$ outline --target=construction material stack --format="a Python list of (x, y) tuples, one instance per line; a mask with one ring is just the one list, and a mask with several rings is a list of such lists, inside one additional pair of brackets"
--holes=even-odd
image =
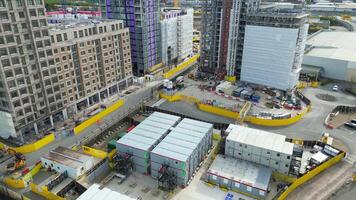
[(149, 174), (150, 160), (150, 153), (153, 148), (167, 135), (170, 129), (174, 126), (180, 121), (180, 117), (175, 116), (163, 113), (155, 112), (138, 125), (127, 134), (117, 141), (116, 146), (119, 156), (125, 156), (129, 155), (132, 159), (134, 170), (141, 173), (145, 174)]
[[(175, 182), (177, 186), (184, 186), (188, 184), (190, 180), (194, 175), (199, 165), (204, 159), (212, 145), (212, 139), (213, 125), (211, 124), (194, 120), (185, 118), (151, 151), (151, 176), (161, 181), (171, 182), (171, 180), (162, 180), (162, 177), (172, 177), (176, 179)], [(176, 176), (164, 176), (169, 172), (173, 172)]]

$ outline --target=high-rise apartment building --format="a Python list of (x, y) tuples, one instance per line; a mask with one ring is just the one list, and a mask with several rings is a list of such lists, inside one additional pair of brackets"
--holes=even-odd
[(240, 77), (241, 66), (243, 51), (243, 46), (245, 37), (246, 15), (251, 12), (255, 11), (259, 8), (260, 0), (234, 0), (233, 3), (232, 8), (230, 11), (229, 31), (228, 48), (226, 62), (226, 70), (227, 76), (233, 76)]
[(50, 27), (47, 22), (43, 0), (33, 1), (0, 1), (0, 106), (1, 122), (8, 121), (8, 130), (0, 130), (0, 136), (6, 138), (10, 136), (21, 139), (23, 133), (45, 133), (56, 121), (65, 119), (85, 107), (92, 105), (108, 96), (118, 92), (120, 88), (126, 87), (127, 83), (132, 75), (131, 70), (129, 30), (123, 27), (123, 21), (99, 21), (60, 25)]
[[(221, 36), (221, 28), (222, 14), (222, 8), (224, 0), (204, 0), (202, 4), (202, 13), (203, 11), (202, 17), (201, 42), (200, 70), (203, 72), (215, 74), (214, 73), (218, 70), (219, 66), (219, 52)], [(233, 0), (226, 0), (231, 1)]]
[(301, 68), (302, 59), (304, 52), (308, 29), (307, 18), (307, 14), (299, 13), (293, 13), (257, 12), (246, 15), (246, 24), (242, 59), (241, 80), (244, 81), (263, 85), (287, 91), (295, 88), (299, 79)]
[(0, 110), (11, 114), (12, 120), (17, 131), (11, 135), (15, 137), (24, 133), (33, 131), (38, 132), (39, 129), (44, 129), (53, 123), (53, 114), (62, 113), (64, 105), (59, 83), (56, 65), (46, 18), (44, 5), (42, 0), (31, 0), (29, 1), (0, 1), (0, 83)]
[(258, 9), (260, 0), (205, 0), (203, 7), (203, 14), (201, 46), (201, 71), (214, 74), (217, 73), (226, 73), (230, 76), (234, 76), (235, 72), (235, 68), (240, 68), (238, 63), (241, 62), (242, 54), (242, 47), (244, 35), (245, 15), (249, 12)]
[(56, 24), (51, 27), (50, 32), (55, 59), (57, 66), (57, 72), (64, 103), (67, 109), (69, 116), (108, 97), (127, 87), (128, 84), (132, 83), (132, 69), (129, 30), (123, 26), (123, 21), (115, 20), (71, 20)]
[(193, 50), (193, 9), (180, 9), (166, 8), (162, 10), (161, 16), (162, 20), (161, 19), (162, 51), (162, 60), (165, 65), (169, 65), (174, 63), (179, 62), (190, 56)]
[(111, 19), (117, 19), (124, 20), (124, 25), (130, 29), (130, 35), (133, 67), (135, 75), (142, 75), (150, 71), (150, 69), (157, 65), (161, 64), (162, 59), (161, 56), (161, 46), (160, 13), (160, 0), (101, 0), (102, 16)]

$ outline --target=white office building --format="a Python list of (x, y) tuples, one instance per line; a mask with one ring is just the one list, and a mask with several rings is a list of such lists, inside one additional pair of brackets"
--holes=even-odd
[(276, 134), (269, 132), (237, 125), (230, 124), (227, 130), (228, 134), (229, 134), (226, 139), (225, 151), (225, 155), (228, 156), (248, 161), (263, 165), (271, 168), (276, 171), (288, 175), (292, 159), (294, 144), (286, 141), (286, 137), (282, 135)]
[(167, 65), (182, 61), (186, 58), (192, 53), (193, 49), (193, 9), (185, 9), (167, 8), (163, 8), (161, 14), (161, 24), (162, 46), (162, 62)]

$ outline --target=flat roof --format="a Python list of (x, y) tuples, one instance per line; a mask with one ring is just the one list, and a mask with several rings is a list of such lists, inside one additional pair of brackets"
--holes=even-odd
[(127, 134), (126, 134), (116, 142), (119, 144), (142, 150), (147, 151), (151, 150), (154, 145), (172, 128), (172, 126), (180, 120), (180, 117), (175, 116), (166, 114), (158, 113), (160, 112), (155, 112), (138, 125)]
[(135, 200), (135, 199), (115, 191), (113, 191), (107, 188), (99, 189), (100, 186), (97, 184), (93, 184), (92, 186), (87, 189), (84, 193), (77, 198), (77, 200), (102, 200), (116, 199), (123, 200)]
[(318, 153), (312, 155), (311, 159), (312, 159), (320, 163), (321, 163), (328, 159), (329, 156), (328, 156), (323, 153), (319, 151), (320, 152), (316, 152)]
[[(152, 153), (161, 156), (165, 157), (184, 162), (186, 162), (191, 155), (201, 142), (208, 133), (209, 129), (213, 124), (206, 123), (206, 127), (202, 126), (196, 126), (191, 124), (187, 124), (184, 118), (152, 151)], [(190, 128), (193, 127), (193, 129)], [(202, 131), (205, 130), (205, 132)]]
[(222, 177), (228, 179), (262, 190), (267, 191), (271, 176), (272, 172), (270, 168), (260, 165), (247, 161), (242, 160), (229, 157), (223, 157), (222, 155), (218, 155), (215, 159), (210, 167), (207, 172), (210, 174)]
[(356, 62), (356, 58), (355, 54), (356, 50), (356, 32), (351, 32), (324, 31), (319, 33), (307, 40), (306, 45), (312, 45), (313, 48), (308, 52), (304, 55), (311, 56), (320, 57), (334, 59)]
[(93, 157), (87, 155), (61, 146), (59, 146), (53, 150), (50, 151), (48, 155), (43, 156), (43, 158), (57, 162), (70, 167), (75, 168), (82, 167), (83, 164), (89, 161), (93, 160)]
[(226, 140), (228, 140), (238, 142), (244, 144), (274, 151), (289, 155), (293, 154), (294, 143), (286, 142), (286, 136), (265, 131), (257, 129), (250, 128), (243, 126), (235, 125), (231, 125), (228, 127), (232, 128)]

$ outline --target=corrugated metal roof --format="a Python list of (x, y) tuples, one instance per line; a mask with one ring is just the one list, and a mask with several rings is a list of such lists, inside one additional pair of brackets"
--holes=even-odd
[(172, 120), (164, 118), (152, 116), (151, 116), (147, 118), (146, 119), (145, 121), (150, 120), (148, 121), (152, 121), (165, 124), (172, 126), (177, 122), (176, 120)]
[[(154, 113), (147, 118), (127, 134), (117, 141), (118, 144), (121, 144), (135, 148), (147, 151), (151, 150), (152, 146), (156, 144), (162, 137), (164, 135), (171, 129), (174, 124), (180, 120), (180, 117), (173, 116), (169, 118), (167, 114), (163, 115), (158, 113)], [(159, 116), (162, 116), (166, 118), (160, 118)]]
[(251, 162), (233, 158), (227, 157), (224, 158), (222, 155), (218, 155), (213, 162), (208, 171), (208, 173), (212, 174), (229, 179), (263, 190), (267, 191), (271, 176), (272, 172), (270, 168), (259, 165)]
[(190, 143), (199, 144), (201, 140), (201, 138), (200, 137), (190, 136), (192, 135), (187, 135), (183, 133), (178, 132), (175, 130), (173, 130), (173, 131), (169, 133), (170, 134), (165, 137), (168, 138), (172, 137), (182, 141), (185, 141)]
[[(162, 156), (185, 162), (191, 155), (194, 151), (206, 136), (208, 134), (209, 128), (200, 127), (187, 124), (183, 120), (155, 147), (152, 151), (152, 153)], [(194, 129), (189, 128), (194, 126)], [(202, 131), (205, 130), (205, 132)]]
[(167, 129), (159, 127), (149, 126), (150, 125), (140, 123), (140, 124), (135, 127), (134, 129), (139, 128), (137, 129), (145, 130), (149, 130), (155, 132), (164, 132), (164, 134), (167, 130)]
[(285, 141), (286, 137), (285, 136), (269, 132), (257, 129), (254, 129), (242, 126), (236, 125), (234, 125), (227, 138), (227, 140), (233, 141), (248, 145), (266, 149), (290, 155), (292, 155), (293, 151), (294, 144), (289, 142)]
[(61, 146), (59, 146), (53, 150), (50, 151), (49, 154), (43, 156), (43, 158), (57, 162), (70, 167), (75, 168), (81, 167), (86, 164), (85, 163), (89, 162), (93, 162), (93, 157), (85, 154), (83, 154)]
[(167, 129), (167, 130), (173, 126), (169, 125), (153, 121), (147, 119), (142, 122), (140, 123), (143, 124), (155, 127)]
[(188, 157), (188, 156), (169, 150), (162, 148), (161, 148), (157, 146), (158, 147), (155, 147), (152, 151), (152, 153), (169, 158), (183, 162), (186, 162)]
[[(174, 157), (171, 157), (174, 159), (185, 162), (191, 155), (194, 150), (194, 149), (184, 147), (165, 142), (165, 140), (161, 141), (152, 152), (157, 154), (158, 153), (154, 150), (158, 147), (158, 149), (164, 149), (174, 153), (181, 154), (181, 157), (178, 159)], [(159, 154), (163, 156), (168, 156), (163, 154)]]
[(155, 112), (149, 116), (154, 116), (168, 119), (175, 120), (177, 121), (181, 119), (179, 116), (172, 115), (164, 113), (158, 112)]
[(183, 133), (181, 134), (187, 135), (198, 138), (204, 138), (207, 132), (205, 132), (205, 133), (192, 130), (189, 130), (188, 128), (188, 130), (183, 127), (175, 127), (174, 130), (176, 132)]
[(209, 129), (209, 127), (202, 127), (190, 124), (189, 124), (182, 122), (180, 123), (175, 127), (182, 128), (189, 130), (192, 130), (198, 132), (204, 133), (208, 131)]
[(137, 135), (149, 138), (156, 140), (160, 139), (161, 138), (163, 134), (158, 133), (154, 132), (152, 132), (145, 130), (137, 129), (135, 129), (129, 132), (131, 133), (128, 134), (133, 135)]
[[(153, 143), (152, 142), (148, 142), (143, 140), (140, 140), (138, 137), (134, 138), (132, 138), (124, 137), (117, 141), (118, 144), (122, 144), (128, 146), (138, 149), (142, 150), (147, 151), (151, 148)], [(149, 139), (153, 141), (155, 140)]]
[(183, 123), (190, 124), (196, 126), (202, 127), (205, 128), (209, 128), (213, 127), (213, 124), (212, 124), (205, 122), (195, 120), (187, 118), (185, 118), (180, 122)]
[(194, 143), (185, 141), (180, 139), (178, 139), (174, 137), (167, 136), (166, 138), (165, 136), (165, 142), (168, 143), (173, 144), (179, 146), (186, 147), (184, 148), (194, 149), (192, 150), (196, 149), (196, 145)]
[(77, 200), (101, 200), (101, 199), (105, 200), (110, 199), (129, 200), (135, 200), (135, 199), (120, 193), (111, 190), (107, 188), (99, 189), (100, 186), (97, 184), (93, 184), (92, 186), (87, 189), (84, 193), (77, 198)]

